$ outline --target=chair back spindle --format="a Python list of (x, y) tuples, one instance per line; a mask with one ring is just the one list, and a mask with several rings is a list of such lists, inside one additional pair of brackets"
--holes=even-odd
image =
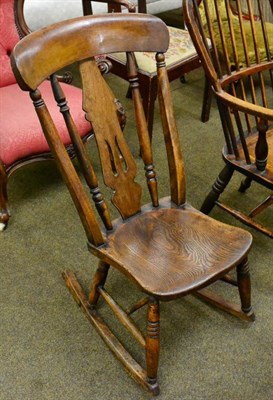
[(132, 96), (134, 104), (136, 123), (137, 132), (139, 140), (140, 146), (140, 150), (144, 165), (146, 176), (147, 183), (153, 206), (158, 207), (158, 195), (156, 174), (154, 169), (153, 160), (152, 148), (145, 116), (139, 85), (139, 81), (138, 77), (136, 61), (133, 53), (127, 53), (128, 78), (132, 92)]
[(96, 174), (88, 156), (87, 151), (80, 136), (76, 126), (73, 119), (71, 115), (69, 106), (67, 102), (63, 91), (57, 77), (54, 73), (50, 78), (51, 79), (52, 89), (56, 101), (58, 106), (60, 107), (60, 111), (63, 115), (75, 152), (85, 178), (86, 182), (89, 187), (94, 202), (98, 212), (107, 230), (112, 230), (112, 225), (108, 207), (100, 190), (98, 186), (98, 182)]

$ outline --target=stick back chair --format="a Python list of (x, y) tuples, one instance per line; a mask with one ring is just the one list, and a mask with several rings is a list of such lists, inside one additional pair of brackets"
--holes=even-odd
[[(170, 44), (168, 52), (166, 55), (166, 62), (169, 79), (171, 81), (184, 77), (184, 75), (200, 67), (200, 61), (189, 34), (187, 30), (173, 27), (168, 27), (170, 36)], [(154, 111), (154, 107), (157, 95), (157, 77), (153, 55), (146, 52), (136, 54), (137, 59), (140, 88), (144, 107), (144, 111), (148, 122), (148, 128), (150, 133), (150, 137), (152, 138)], [(118, 53), (109, 57), (112, 64), (111, 72), (123, 79), (128, 81), (126, 58), (126, 53)], [(129, 12), (135, 12), (135, 5), (126, 0), (95, 0), (101, 2), (108, 3), (108, 12), (121, 12), (121, 5), (125, 6)], [(201, 118), (203, 122), (208, 122), (211, 103), (211, 94), (210, 87), (206, 81), (204, 89), (202, 112)], [(84, 15), (92, 15), (92, 5), (90, 0), (82, 0)], [(140, 11), (146, 11), (143, 1), (139, 6)]]
[[(224, 161), (226, 165), (219, 175), (203, 204), (201, 210), (207, 214), (211, 211), (215, 204), (244, 223), (273, 238), (273, 229), (258, 222), (254, 217), (273, 203), (273, 95), (273, 24), (265, 20), (265, 6), (268, 1), (250, 0), (232, 2), (225, 0), (218, 1), (210, 0), (184, 0), (184, 15), (192, 38), (214, 92), (216, 96), (226, 143), (222, 153)], [(250, 186), (252, 181), (256, 182), (270, 190), (269, 196), (260, 204), (247, 214), (233, 208), (227, 204), (220, 202), (219, 197), (230, 181), (235, 170), (246, 176), (238, 191), (245, 192)], [(213, 55), (211, 56), (207, 46), (207, 37), (211, 40)], [(269, 0), (270, 9), (273, 13), (273, 1)], [(234, 14), (234, 5), (236, 10)]]
[[(23, 9), (24, 5), (24, 0), (2, 0), (0, 4), (0, 98), (1, 105), (0, 110), (0, 231), (4, 230), (7, 226), (10, 216), (10, 211), (8, 205), (8, 193), (7, 191), (8, 179), (15, 171), (29, 163), (53, 159), (48, 146), (34, 112), (33, 109), (26, 100), (26, 94), (21, 91), (12, 72), (10, 65), (10, 54), (14, 46), (21, 38), (30, 33), (30, 31), (24, 19)], [(86, 141), (93, 134), (89, 124), (85, 119), (80, 100), (82, 96), (80, 89), (68, 84), (72, 78), (70, 74), (64, 74), (64, 77), (58, 77), (58, 81), (64, 81), (60, 85), (65, 87), (67, 96), (70, 102), (74, 104), (74, 115), (82, 140)], [(57, 123), (61, 129), (61, 137), (70, 155), (74, 155), (73, 147), (62, 117), (60, 113), (56, 110)], [(50, 108), (55, 109), (55, 100), (52, 94), (51, 85), (55, 85), (56, 89), (59, 84), (55, 78), (50, 81), (44, 81), (44, 87), (45, 95)], [(64, 99), (59, 98), (60, 105)], [(59, 96), (56, 92), (54, 96)]]
[[(75, 204), (87, 236), (89, 250), (99, 261), (89, 295), (85, 295), (73, 271), (64, 271), (64, 279), (77, 303), (112, 351), (136, 380), (155, 395), (159, 392), (157, 377), (159, 353), (159, 302), (194, 294), (215, 303), (221, 308), (247, 321), (253, 320), (254, 316), (250, 302), (250, 280), (247, 256), (253, 239), (249, 233), (214, 220), (196, 210), (186, 203), (185, 192), (185, 172), (178, 134), (174, 118), (168, 78), (164, 58), (169, 42), (168, 30), (165, 24), (155, 16), (116, 13), (106, 15), (82, 17), (60, 23), (33, 33), (17, 44), (12, 54), (13, 71), (21, 88), (29, 92), (45, 135)], [(66, 152), (55, 125), (39, 88), (43, 81), (57, 70), (77, 61), (79, 65), (83, 89), (83, 107), (87, 119), (92, 125), (101, 162), (101, 170), (105, 186), (111, 189), (112, 194), (111, 201), (120, 214), (120, 218), (112, 220), (107, 198), (103, 193), (93, 166), (80, 140), (68, 107), (64, 110), (72, 139), (98, 214), (93, 208), (87, 192)], [(157, 181), (149, 135), (141, 98), (134, 53), (140, 51), (157, 52), (158, 92), (168, 165), (170, 181), (170, 196), (159, 200)], [(136, 182), (137, 167), (134, 159), (118, 122), (114, 95), (105, 80), (101, 77), (94, 59), (96, 54), (110, 54), (123, 51), (127, 53), (127, 62), (135, 115), (135, 123), (144, 165), (143, 186)], [(146, 351), (146, 369), (135, 361), (101, 317), (97, 305), (99, 298), (105, 300), (119, 320)], [(122, 309), (106, 289), (106, 280), (110, 266), (126, 276), (145, 296), (127, 310)], [(219, 299), (216, 294), (212, 297), (206, 286), (219, 279), (228, 280), (227, 273), (235, 267), (237, 271), (241, 308)], [(132, 314), (147, 303), (147, 332), (144, 336), (133, 320)], [(143, 205), (142, 194), (145, 186), (152, 202)]]

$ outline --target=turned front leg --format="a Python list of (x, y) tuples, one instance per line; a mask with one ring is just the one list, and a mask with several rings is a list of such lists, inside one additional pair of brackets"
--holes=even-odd
[(255, 317), (251, 304), (251, 288), (250, 275), (249, 268), (248, 259), (245, 259), (242, 263), (237, 266), (237, 278), (238, 286), (241, 302), (241, 308), (244, 313), (247, 314), (252, 317), (254, 321)]
[(105, 283), (108, 274), (109, 268), (110, 267), (108, 263), (101, 261), (100, 261), (92, 283), (89, 295), (89, 301), (90, 305), (94, 306), (96, 305), (99, 298), (100, 294), (98, 290), (99, 287), (103, 287)]
[(252, 178), (250, 177), (246, 177), (245, 180), (242, 181), (240, 186), (239, 188), (239, 192), (243, 193), (251, 186)]
[(233, 168), (228, 165), (226, 165), (220, 173), (213, 185), (211, 191), (207, 196), (203, 203), (200, 211), (206, 214), (209, 214), (219, 197), (226, 187), (230, 180), (232, 176), (234, 171)]
[(159, 303), (157, 299), (151, 297), (148, 304), (147, 325), (146, 350), (147, 377), (148, 382), (151, 384), (156, 384), (157, 380), (157, 374), (159, 358), (160, 341), (159, 336), (160, 317), (159, 308)]
[(267, 132), (268, 130), (268, 122), (264, 120), (260, 119), (257, 125), (258, 133), (258, 138), (255, 149), (255, 153), (256, 161), (255, 161), (257, 169), (260, 171), (264, 171), (266, 169), (268, 154)]

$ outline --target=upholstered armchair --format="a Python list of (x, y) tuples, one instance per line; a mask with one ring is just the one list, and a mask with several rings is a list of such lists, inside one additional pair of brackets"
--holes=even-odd
[[(1, 0), (0, 5), (0, 118), (0, 231), (6, 228), (10, 215), (8, 204), (7, 185), (9, 176), (20, 167), (35, 161), (40, 161), (47, 160), (52, 158), (48, 145), (42, 133), (42, 130), (26, 93), (22, 92), (17, 84), (10, 66), (10, 60), (9, 56), (13, 48), (21, 38), (30, 32), (25, 22), (23, 15), (24, 0)], [(52, 83), (60, 89), (58, 94), (61, 94), (61, 88), (65, 86), (67, 98), (69, 106), (73, 107), (73, 113), (80, 136), (84, 141), (91, 136), (90, 125), (86, 120), (81, 107), (81, 90), (66, 83), (59, 84), (53, 78), (51, 83), (48, 79), (43, 85), (43, 92), (47, 100), (49, 108), (53, 108), (53, 104), (59, 101), (60, 111), (64, 105), (66, 98), (55, 100), (52, 95), (51, 86)], [(73, 155), (73, 149), (69, 135), (62, 115), (59, 111), (54, 111), (57, 120), (57, 124), (61, 130), (61, 134), (62, 140), (70, 154)]]

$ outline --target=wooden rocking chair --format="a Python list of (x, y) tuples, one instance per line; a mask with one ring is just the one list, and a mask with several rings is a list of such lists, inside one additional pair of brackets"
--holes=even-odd
[[(69, 271), (64, 272), (64, 279), (79, 306), (114, 354), (123, 364), (133, 378), (155, 395), (159, 393), (157, 374), (159, 355), (159, 301), (173, 300), (192, 293), (215, 303), (222, 309), (247, 321), (253, 321), (254, 315), (250, 300), (250, 278), (247, 257), (253, 239), (248, 232), (216, 221), (196, 210), (186, 203), (185, 192), (185, 172), (178, 134), (174, 118), (168, 79), (164, 58), (169, 42), (169, 35), (165, 24), (155, 16), (116, 13), (103, 16), (94, 16), (78, 18), (57, 24), (30, 35), (17, 44), (12, 54), (13, 71), (21, 88), (29, 92), (45, 135), (75, 204), (87, 236), (89, 251), (100, 260), (89, 295), (85, 295), (73, 272)], [(87, 118), (92, 124), (101, 161), (101, 167), (105, 185), (112, 190), (112, 202), (120, 214), (120, 218), (112, 221), (107, 203), (100, 189), (95, 171), (80, 140), (67, 104), (62, 105), (68, 128), (95, 205), (104, 227), (101, 228), (88, 196), (67, 154), (39, 89), (40, 84), (57, 70), (78, 60), (83, 89), (83, 107)], [(126, 51), (130, 83), (132, 92), (136, 128), (140, 144), (144, 167), (143, 180), (152, 202), (142, 206), (142, 187), (135, 180), (137, 171), (136, 164), (119, 125), (114, 95), (101, 75), (95, 62), (95, 55)], [(157, 181), (147, 124), (142, 104), (134, 54), (139, 51), (157, 52), (158, 91), (170, 177), (170, 197), (158, 198)], [(146, 368), (138, 364), (113, 333), (99, 314), (97, 303), (100, 297), (105, 300), (123, 326), (127, 329), (146, 352)], [(106, 290), (107, 276), (110, 266), (124, 274), (146, 296), (124, 311)], [(238, 286), (241, 302), (241, 308), (222, 300), (205, 289), (208, 285), (220, 279), (226, 280), (226, 273), (237, 268)], [(147, 304), (147, 332), (144, 336), (133, 320), (132, 313)]]

